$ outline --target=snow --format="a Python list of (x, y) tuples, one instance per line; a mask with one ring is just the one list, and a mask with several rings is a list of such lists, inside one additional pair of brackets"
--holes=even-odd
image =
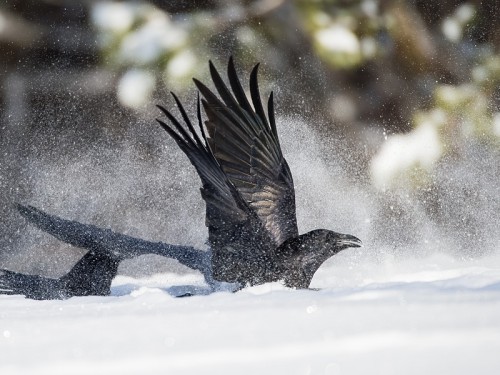
[(167, 53), (171, 53), (185, 44), (188, 36), (185, 30), (173, 24), (167, 16), (160, 12), (154, 12), (152, 11), (145, 23), (136, 31), (125, 36), (120, 47), (120, 51), (119, 55), (121, 60), (144, 65), (153, 64), (163, 55)]
[(134, 21), (134, 14), (137, 7), (130, 4), (126, 3), (100, 2), (95, 4), (92, 8), (91, 16), (94, 24), (99, 28), (116, 32), (124, 32), (130, 29)]
[(461, 40), (462, 34), (462, 29), (460, 24), (456, 19), (452, 18), (446, 18), (443, 22), (442, 27), (442, 31), (446, 38), (451, 41), (453, 42), (457, 42)]
[(411, 175), (416, 169), (421, 168), (427, 171), (431, 170), (435, 164), (443, 154), (443, 148), (439, 136), (439, 130), (440, 126), (446, 119), (446, 115), (440, 110), (433, 110), (428, 119), (423, 121), (409, 133), (392, 135), (382, 146), (377, 155), (372, 159), (371, 166), (371, 171), (374, 185), (382, 189), (399, 183), (402, 184), (411, 179)]
[(493, 133), (499, 137), (500, 137), (500, 112), (496, 112), (493, 116)]
[(472, 19), (476, 13), (473, 5), (466, 3), (456, 8), (455, 12), (450, 16), (444, 19), (441, 28), (443, 33), (446, 38), (452, 42), (458, 42), (462, 38), (463, 30), (469, 26), (468, 24)]
[(360, 46), (358, 38), (352, 31), (345, 27), (340, 25), (333, 25), (329, 27), (321, 30), (316, 33), (316, 38), (318, 42), (322, 47), (331, 52), (336, 52), (352, 54), (356, 55), (359, 54)]
[(162, 374), (166, 373), (185, 374), (429, 374), (497, 374), (500, 366), (500, 255), (493, 255), (475, 260), (461, 260), (448, 255), (436, 254), (423, 258), (398, 258), (367, 247), (346, 251), (333, 258), (318, 271), (311, 286), (320, 290), (290, 290), (277, 283), (248, 288), (236, 293), (223, 292), (179, 298), (173, 296), (203, 288), (202, 276), (195, 274), (162, 274), (140, 279), (122, 276), (115, 278), (111, 297), (77, 297), (62, 301), (31, 301), (19, 296), (0, 296), (0, 374)]
[(166, 67), (163, 75), (164, 79), (168, 86), (174, 89), (184, 87), (186, 82), (190, 82), (192, 76), (196, 74), (198, 63), (197, 58), (194, 52), (188, 49), (186, 49), (172, 55)]
[(138, 108), (145, 105), (150, 101), (151, 95), (155, 87), (155, 77), (151, 72), (139, 69), (130, 69), (123, 75), (118, 84), (117, 93), (118, 98), (121, 104), (133, 108)]
[(179, 53), (172, 58), (169, 62), (167, 69), (167, 75), (170, 76), (170, 75), (177, 78), (180, 77), (185, 77), (190, 74), (195, 66), (196, 62), (196, 57), (194, 53), (190, 50), (186, 50)]

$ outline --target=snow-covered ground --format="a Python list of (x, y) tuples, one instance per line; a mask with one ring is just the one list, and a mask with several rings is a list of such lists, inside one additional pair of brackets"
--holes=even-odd
[(316, 274), (312, 286), (320, 290), (289, 290), (277, 284), (249, 288), (234, 294), (224, 292), (181, 298), (174, 297), (202, 284), (201, 277), (194, 274), (163, 274), (144, 279), (119, 276), (114, 280), (113, 297), (78, 297), (63, 301), (31, 301), (19, 296), (0, 296), (0, 374), (312, 374), (500, 374), (500, 257), (496, 255), (474, 260), (459, 260), (446, 255), (433, 255), (418, 259), (398, 259), (391, 256), (363, 257), (363, 251), (373, 251), (367, 247), (342, 253), (327, 262)]

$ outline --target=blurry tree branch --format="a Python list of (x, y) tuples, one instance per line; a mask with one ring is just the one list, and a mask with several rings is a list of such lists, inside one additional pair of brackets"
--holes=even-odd
[(8, 45), (12, 48), (28, 48), (41, 39), (44, 32), (43, 28), (24, 19), (24, 18), (13, 12), (0, 8), (0, 48), (7, 48)]

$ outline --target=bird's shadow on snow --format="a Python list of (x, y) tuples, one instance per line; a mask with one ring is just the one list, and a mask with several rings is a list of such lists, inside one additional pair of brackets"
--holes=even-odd
[(215, 292), (233, 292), (240, 289), (239, 284), (235, 284), (215, 281), (214, 280), (210, 283), (200, 274), (196, 273), (181, 275), (167, 273), (163, 274), (156, 274), (142, 278), (137, 278), (119, 275), (114, 279), (111, 288), (111, 295), (114, 296), (138, 295), (149, 291), (151, 292), (155, 291), (164, 293), (174, 297), (199, 296), (211, 294)]
[(126, 284), (119, 285), (111, 287), (111, 295), (118, 297), (130, 295), (136, 295), (148, 290), (158, 290), (163, 292), (173, 297), (179, 297), (196, 296), (212, 294), (214, 290), (207, 286), (199, 285), (178, 285), (165, 287), (159, 286), (147, 286), (130, 283)]
[[(474, 292), (500, 292), (500, 282), (491, 282), (473, 277), (462, 276), (435, 280), (417, 280), (407, 281), (373, 282), (361, 286), (343, 287), (310, 288), (306, 290), (342, 299), (347, 298), (391, 298), (397, 295), (420, 295), (424, 293), (428, 293), (441, 295), (459, 292), (463, 293)], [(117, 297), (130, 295), (134, 296), (149, 292), (162, 292), (173, 297), (206, 296), (216, 292), (232, 292), (236, 291), (223, 283), (215, 288), (199, 280), (184, 280), (178, 284), (172, 285), (173, 280), (166, 281), (161, 279), (141, 279), (125, 278), (111, 287), (111, 295)], [(267, 284), (241, 289), (254, 294), (264, 294), (268, 292), (279, 290), (291, 290), (276, 282)]]
[(485, 286), (481, 288), (480, 289), (480, 290), (487, 291), (500, 291), (500, 282), (496, 282)]

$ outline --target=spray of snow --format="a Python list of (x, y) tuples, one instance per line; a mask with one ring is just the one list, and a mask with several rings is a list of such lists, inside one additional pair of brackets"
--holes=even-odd
[(430, 121), (427, 121), (422, 123), (411, 132), (403, 135), (393, 135), (386, 141), (379, 152), (372, 160), (371, 169), (373, 180), (376, 186), (382, 189), (389, 187), (394, 184), (405, 184), (411, 183), (411, 177), (407, 173), (412, 173), (419, 168), (429, 172), (441, 156), (443, 151), (436, 124)]

